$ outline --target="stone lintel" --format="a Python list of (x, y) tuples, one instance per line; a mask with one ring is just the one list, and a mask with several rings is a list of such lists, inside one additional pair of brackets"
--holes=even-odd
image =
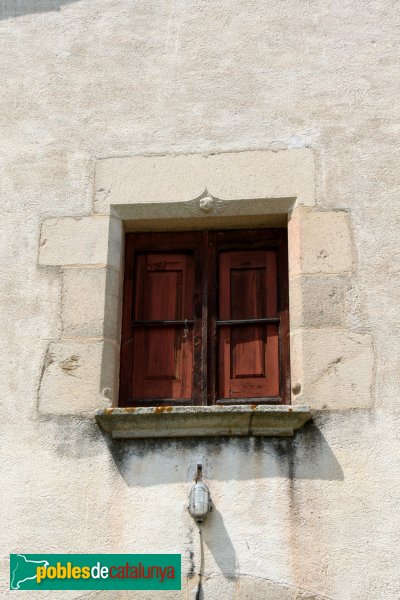
[(175, 202), (183, 203), (199, 197), (206, 190), (211, 196), (229, 201), (263, 198), (276, 199), (294, 197), (298, 206), (315, 206), (315, 171), (313, 151), (309, 148), (278, 151), (253, 151), (220, 153), (208, 155), (196, 154), (188, 155), (138, 156), (98, 160), (96, 164), (95, 189), (95, 213), (108, 214), (111, 206), (159, 202), (171, 203)]

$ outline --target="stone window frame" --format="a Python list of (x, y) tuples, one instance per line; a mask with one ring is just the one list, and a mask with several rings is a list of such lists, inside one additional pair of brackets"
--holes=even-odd
[(321, 211), (316, 204), (316, 181), (314, 157), (311, 148), (279, 151), (248, 151), (207, 155), (145, 156), (100, 159), (96, 161), (93, 206), (90, 216), (45, 219), (41, 228), (38, 263), (42, 266), (58, 268), (62, 281), (61, 315), (62, 327), (60, 338), (50, 343), (45, 356), (39, 394), (39, 411), (44, 414), (92, 416), (95, 411), (117, 406), (121, 317), (124, 232), (219, 228), (288, 227), (290, 341), (292, 390), (291, 401), (293, 409), (307, 404), (313, 409), (345, 409), (371, 406), (373, 355), (371, 336), (352, 330), (345, 318), (346, 291), (354, 266), (349, 214), (343, 211)]

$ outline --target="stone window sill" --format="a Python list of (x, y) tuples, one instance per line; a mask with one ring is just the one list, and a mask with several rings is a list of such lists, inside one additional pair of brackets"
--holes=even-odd
[(308, 406), (289, 406), (285, 405), (275, 406), (266, 405), (248, 406), (232, 406), (176, 406), (127, 408), (111, 408), (99, 411), (95, 417), (98, 424), (106, 433), (110, 433), (113, 438), (163, 438), (205, 436), (271, 436), (284, 437), (293, 436), (295, 430), (300, 428), (313, 417)]

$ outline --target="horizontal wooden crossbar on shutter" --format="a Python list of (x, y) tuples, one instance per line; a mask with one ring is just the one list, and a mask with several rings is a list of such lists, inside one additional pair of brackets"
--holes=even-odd
[(217, 320), (215, 324), (217, 326), (234, 325), (249, 325), (253, 324), (274, 323), (280, 323), (280, 317), (271, 317), (269, 318), (250, 319), (226, 320)]
[(193, 325), (196, 321), (187, 319), (185, 320), (146, 320), (134, 321), (131, 323), (132, 327), (156, 326), (172, 326), (170, 325), (179, 326), (184, 326)]

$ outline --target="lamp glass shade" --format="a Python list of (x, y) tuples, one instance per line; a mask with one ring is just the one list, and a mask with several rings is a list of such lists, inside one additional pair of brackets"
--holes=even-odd
[(203, 521), (210, 509), (210, 494), (208, 489), (206, 485), (202, 482), (196, 482), (193, 486), (191, 491), (190, 498), (189, 511), (192, 517), (198, 522)]

